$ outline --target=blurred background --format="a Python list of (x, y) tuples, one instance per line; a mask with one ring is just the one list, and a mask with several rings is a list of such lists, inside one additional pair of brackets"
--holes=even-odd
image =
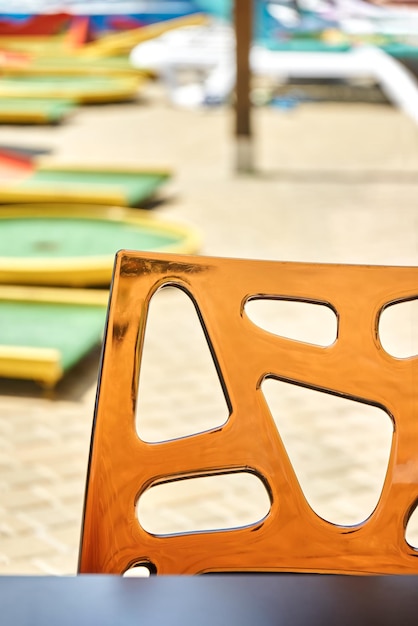
[[(417, 264), (418, 118), (418, 3), (353, 0), (243, 0), (33, 1), (17, 0), (11, 5), (0, 0), (0, 574), (76, 574), (85, 481), (101, 347), (114, 255), (121, 248), (291, 261), (393, 265)], [(369, 517), (377, 503), (385, 477), (393, 434), (392, 420), (381, 408), (267, 379), (262, 388), (307, 499), (317, 514), (336, 524), (357, 524)], [(146, 335), (136, 429), (143, 439), (156, 442), (213, 428), (228, 420), (228, 407), (195, 310), (184, 294), (169, 288), (153, 298)], [(268, 495), (259, 481), (240, 475), (182, 481), (148, 490), (138, 503), (138, 516), (147, 531), (158, 533), (231, 528), (260, 520), (269, 508)], [(336, 338), (336, 317), (326, 307), (285, 301), (250, 313), (259, 325), (291, 339), (329, 346)], [(377, 329), (384, 349), (396, 359), (418, 354), (416, 299), (386, 308)], [(418, 548), (418, 515), (414, 511), (406, 529), (406, 541)]]

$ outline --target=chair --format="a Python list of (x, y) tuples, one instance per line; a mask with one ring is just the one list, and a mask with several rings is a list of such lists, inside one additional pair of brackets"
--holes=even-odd
[[(418, 502), (417, 358), (396, 359), (383, 350), (377, 329), (380, 313), (391, 303), (411, 300), (418, 296), (418, 268), (273, 262), (120, 251), (116, 258), (94, 421), (79, 562), (79, 573), (122, 573), (136, 565), (144, 565), (157, 574), (190, 574), (232, 571), (278, 571), (341, 573), (418, 573), (418, 553), (405, 539), (405, 528)], [(370, 517), (354, 527), (338, 526), (321, 519), (308, 505), (260, 389), (262, 379), (268, 376), (360, 401), (385, 409), (395, 425), (388, 469), (379, 501)], [(191, 296), (203, 325), (216, 366), (231, 407), (230, 416), (224, 426), (203, 433), (156, 444), (140, 440), (134, 426), (140, 365), (149, 303), (156, 291), (164, 285), (176, 285)], [(135, 504), (142, 493), (155, 484), (201, 476), (244, 471), (251, 471), (265, 483), (272, 505), (266, 517), (252, 525), (232, 530), (159, 536), (144, 531), (135, 516)], [(246, 300), (263, 297), (327, 304), (338, 314), (338, 337), (331, 346), (324, 348), (279, 337), (255, 326), (243, 311)]]

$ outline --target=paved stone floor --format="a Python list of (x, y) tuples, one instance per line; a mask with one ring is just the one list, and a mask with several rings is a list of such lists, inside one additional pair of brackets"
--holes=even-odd
[[(367, 104), (305, 104), (286, 112), (267, 108), (257, 110), (254, 118), (256, 173), (238, 176), (234, 170), (233, 118), (229, 108), (189, 112), (169, 107), (157, 82), (145, 90), (136, 103), (82, 108), (64, 125), (52, 128), (0, 127), (0, 143), (52, 149), (56, 160), (171, 167), (175, 175), (162, 192), (162, 202), (151, 214), (192, 224), (201, 229), (203, 254), (297, 261), (392, 264), (417, 264), (418, 127), (391, 106)], [(96, 350), (48, 394), (33, 383), (0, 380), (0, 573), (75, 574), (84, 489), (100, 349)], [(383, 482), (392, 433), (391, 423), (384, 411), (276, 382), (266, 384), (264, 390), (309, 502), (320, 515), (335, 522), (352, 523), (365, 518), (374, 508)], [(149, 441), (190, 433), (224, 422), (228, 413), (200, 328), (186, 301), (177, 292), (165, 291), (153, 303), (153, 324), (147, 336), (139, 431)], [(161, 487), (142, 500), (139, 515), (145, 527), (155, 532), (222, 527), (254, 521), (266, 512), (266, 496), (258, 481), (205, 479), (206, 483)], [(401, 321), (388, 321), (386, 342), (417, 352), (415, 308)], [(296, 321), (300, 332), (332, 331), (332, 319), (312, 324), (301, 311), (298, 318), (291, 309), (282, 315), (291, 332)], [(410, 542), (418, 546), (418, 521), (415, 515), (408, 530)], [(182, 354), (182, 368), (176, 357)]]

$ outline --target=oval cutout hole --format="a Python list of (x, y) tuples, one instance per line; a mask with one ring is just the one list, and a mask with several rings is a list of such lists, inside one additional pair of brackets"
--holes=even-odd
[(163, 287), (152, 297), (149, 308), (146, 326), (142, 359), (139, 378), (139, 386), (136, 410), (136, 426), (139, 437), (148, 442), (157, 442), (187, 436), (217, 427), (225, 423), (229, 416), (229, 409), (205, 335), (194, 305), (189, 296), (179, 288)]
[(136, 578), (147, 578), (151, 576), (151, 575), (155, 573), (155, 569), (149, 564), (145, 564), (141, 563), (134, 565), (123, 573), (123, 577)]
[(319, 516), (332, 523), (343, 525), (352, 525), (362, 522), (373, 512), (381, 493), (389, 461), (393, 432), (393, 424), (389, 416), (382, 409), (352, 400), (273, 379), (265, 379), (262, 384), (262, 390), (303, 491), (310, 506)]
[(329, 306), (322, 304), (305, 302), (301, 301), (262, 297), (248, 300), (245, 305), (245, 311), (251, 321), (262, 329), (274, 334), (291, 339), (324, 347), (333, 344), (337, 337), (338, 326), (336, 314)]
[(270, 510), (270, 500), (265, 486), (257, 476), (247, 472), (186, 479), (154, 486), (142, 494), (137, 505), (137, 517), (142, 527), (148, 532), (158, 535), (237, 528), (253, 524), (264, 518)]
[(407, 524), (405, 536), (406, 540), (410, 546), (417, 550), (418, 550), (418, 505), (411, 515), (409, 519)]
[(383, 310), (380, 316), (378, 327), (379, 336), (382, 346), (387, 353), (397, 358), (406, 358), (418, 355), (418, 299), (414, 299), (390, 305)]

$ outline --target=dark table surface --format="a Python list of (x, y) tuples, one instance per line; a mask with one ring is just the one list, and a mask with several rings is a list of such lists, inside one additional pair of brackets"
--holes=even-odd
[(0, 576), (0, 626), (126, 626), (154, 624), (168, 626), (233, 626), (298, 625), (321, 626), (405, 625), (418, 625), (418, 576), (348, 576), (268, 574), (248, 575), (152, 577), (148, 579), (82, 575), (76, 577)]

